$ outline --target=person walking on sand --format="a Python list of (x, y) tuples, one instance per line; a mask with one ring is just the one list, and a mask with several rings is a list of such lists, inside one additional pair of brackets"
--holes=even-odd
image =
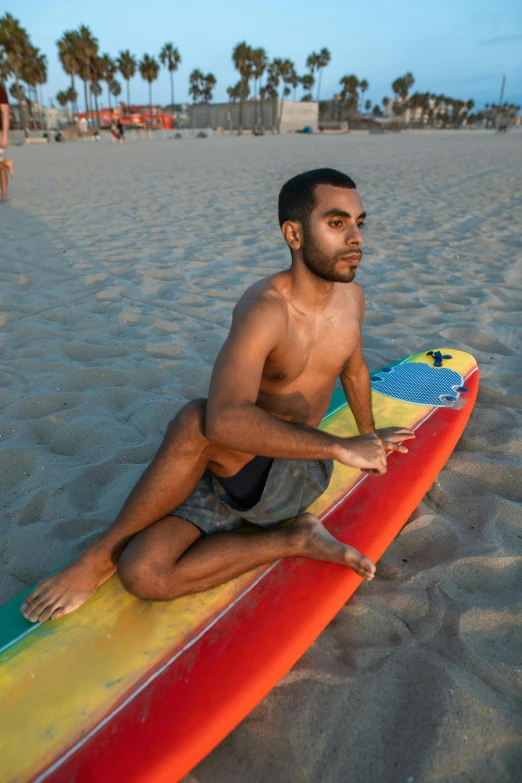
[(10, 119), (8, 95), (4, 85), (0, 83), (0, 185), (3, 203), (8, 200), (8, 175), (12, 177), (14, 169), (13, 161), (6, 160), (5, 156), (8, 145), (8, 135)]
[(125, 130), (120, 118), (118, 118), (117, 123), (117, 127), (122, 143), (126, 143), (125, 134)]
[(121, 144), (122, 142), (121, 137), (119, 133), (118, 126), (116, 119), (113, 119), (111, 123), (112, 142), (115, 143), (117, 142)]
[[(362, 352), (361, 329), (365, 306), (362, 288), (353, 281), (362, 256), (364, 210), (353, 179), (334, 169), (319, 169), (301, 174), (286, 182), (279, 195), (279, 223), (291, 256), (291, 266), (251, 285), (234, 308), (231, 329), (214, 365), (208, 398), (190, 401), (170, 422), (159, 451), (134, 488), (111, 528), (79, 558), (40, 583), (26, 598), (20, 610), (32, 622), (61, 618), (87, 601), (115, 571), (128, 592), (143, 599), (166, 600), (206, 590), (279, 558), (299, 556), (342, 564), (371, 581), (376, 565), (354, 548), (335, 539), (306, 508), (328, 488), (334, 461), (378, 475), (386, 473), (386, 451), (408, 452), (400, 442), (415, 437), (411, 430), (395, 426), (376, 431), (371, 406), (371, 383)], [(327, 411), (336, 378), (340, 378), (360, 433), (348, 439), (318, 430), (318, 426)], [(246, 521), (258, 529), (248, 537), (234, 531)], [(277, 523), (297, 517), (291, 525), (272, 529)]]

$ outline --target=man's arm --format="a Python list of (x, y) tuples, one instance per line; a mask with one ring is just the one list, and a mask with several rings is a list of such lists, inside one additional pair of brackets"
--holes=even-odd
[(9, 105), (5, 103), (0, 104), (0, 109), (2, 117), (2, 136), (0, 142), (0, 146), (3, 148), (7, 148), (8, 144), (8, 134), (10, 118), (9, 111)]
[(275, 302), (260, 299), (256, 301), (242, 300), (235, 309), (230, 333), (217, 359), (212, 376), (206, 411), (206, 436), (210, 441), (225, 447), (255, 455), (287, 459), (336, 459), (344, 464), (362, 468), (374, 468), (380, 473), (386, 471), (384, 448), (380, 439), (342, 438), (317, 430), (281, 420), (255, 405), (260, 387), (263, 369), (267, 358), (277, 345), (281, 334), (286, 328), (286, 314), (284, 307)]
[(355, 350), (340, 376), (342, 385), (359, 430), (360, 434), (367, 434), (375, 431), (375, 424), (372, 412), (371, 401), (371, 383), (368, 369), (363, 357), (362, 346), (362, 341), (360, 340)]
[[(340, 377), (343, 388), (360, 433), (367, 434), (375, 432), (375, 425), (371, 405), (371, 383), (369, 374), (362, 351), (362, 339), (360, 338), (355, 350), (343, 370)], [(365, 310), (365, 303), (363, 289), (357, 286), (360, 325), (362, 326)]]

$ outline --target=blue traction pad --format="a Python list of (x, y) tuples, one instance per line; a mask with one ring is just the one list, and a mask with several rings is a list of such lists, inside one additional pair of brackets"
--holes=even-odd
[(372, 377), (372, 389), (386, 396), (412, 403), (440, 407), (452, 407), (464, 389), (462, 376), (455, 371), (444, 367), (436, 368), (427, 364), (418, 362), (411, 362), (384, 369)]

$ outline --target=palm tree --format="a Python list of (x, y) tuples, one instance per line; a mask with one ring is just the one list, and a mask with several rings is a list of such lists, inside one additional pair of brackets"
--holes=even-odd
[(99, 58), (99, 67), (101, 78), (107, 85), (108, 105), (112, 115), (111, 95), (110, 84), (114, 80), (117, 70), (116, 64), (109, 54), (105, 53)]
[(152, 92), (151, 88), (152, 82), (156, 80), (158, 77), (160, 66), (154, 57), (150, 57), (148, 54), (144, 54), (142, 61), (139, 64), (139, 68), (142, 78), (148, 82), (149, 86), (149, 103), (151, 118), (152, 116)]
[(173, 75), (181, 62), (181, 57), (178, 49), (174, 47), (172, 43), (166, 43), (161, 50), (159, 57), (161, 64), (165, 67), (167, 67), (170, 75), (171, 89), (171, 99), (173, 123), (174, 128), (174, 117), (175, 113), (174, 104), (174, 88)]
[(368, 99), (367, 101), (366, 99), (365, 105), (364, 107), (366, 112), (370, 112), (372, 105), (372, 101)]
[[(22, 63), (21, 72), (21, 78), (28, 86), (31, 97), (31, 116), (33, 125), (37, 123), (34, 113), (35, 104), (39, 105), (39, 110), (38, 125), (43, 126), (43, 100), (41, 92), (41, 87), (47, 80), (47, 58), (35, 47), (29, 44), (26, 50)], [(40, 96), (38, 93), (38, 87), (40, 87)]]
[(36, 93), (36, 85), (35, 62), (36, 48), (29, 44), (26, 50), (21, 64), (20, 77), (21, 81), (25, 83), (27, 89), (23, 91), (30, 97), (28, 102), (29, 106), (30, 121), (31, 127), (36, 127), (35, 108), (35, 104), (38, 100)]
[[(263, 75), (268, 65), (268, 60), (266, 52), (263, 48), (257, 48), (252, 51), (252, 76), (254, 79), (254, 98), (257, 99), (258, 95), (259, 82)], [(264, 115), (263, 96), (259, 90), (261, 121), (261, 129), (264, 129)], [(258, 122), (258, 112), (257, 101), (255, 104), (255, 115), (254, 122), (255, 128), (257, 128)]]
[[(78, 33), (75, 31), (66, 31), (63, 35), (61, 39), (57, 41), (59, 59), (66, 74), (71, 75), (71, 87), (75, 94), (76, 94), (74, 77), (79, 73), (80, 65), (77, 55), (77, 43)], [(72, 110), (77, 112), (76, 102)]]
[[(8, 65), (10, 70), (14, 75), (17, 94), (21, 96), (20, 77), (22, 64), (30, 44), (29, 38), (27, 32), (11, 14), (6, 13), (4, 17), (0, 18), (0, 47), (3, 47)], [(24, 130), (26, 126), (24, 101), (20, 99), (19, 103), (21, 123)]]
[(203, 89), (204, 75), (200, 69), (194, 69), (191, 73), (189, 77), (189, 89), (188, 91), (191, 96), (193, 100), (193, 103), (197, 103), (202, 97), (203, 93)]
[(69, 102), (69, 98), (68, 91), (59, 91), (56, 95), (56, 97), (57, 101), (62, 108), (65, 108), (68, 102)]
[(8, 61), (3, 50), (0, 49), (0, 83), (5, 84), (10, 76), (13, 75)]
[[(43, 92), (42, 87), (47, 81), (47, 57), (43, 54), (39, 53), (37, 49), (37, 53), (35, 57), (35, 73), (36, 85), (40, 87), (40, 98), (39, 103), (41, 116), (42, 114), (43, 102)], [(41, 125), (42, 123), (42, 116), (41, 117)]]
[(98, 100), (102, 93), (102, 88), (100, 83), (103, 78), (103, 71), (100, 57), (96, 57), (91, 64), (91, 77), (90, 92), (94, 99), (96, 119), (96, 127), (100, 128), (100, 122)]
[(227, 93), (229, 98), (229, 103), (235, 103), (239, 99), (240, 95), (240, 91), (241, 83), (239, 82), (231, 88), (230, 85), (227, 89)]
[(306, 66), (309, 70), (312, 76), (314, 76), (314, 82), (315, 80), (315, 71), (319, 69), (320, 55), (321, 54), (313, 52), (306, 58)]
[(369, 87), (369, 83), (366, 79), (362, 79), (359, 84), (359, 88), (361, 92), (361, 106), (364, 99), (364, 95), (366, 91), (367, 91)]
[(341, 117), (338, 119), (342, 119), (342, 115), (345, 103), (348, 102), (348, 114), (351, 115), (358, 105), (358, 89), (360, 85), (358, 78), (353, 73), (352, 75), (341, 77), (340, 82), (342, 88), (341, 93), (341, 107), (340, 105)]
[(129, 50), (121, 51), (116, 61), (117, 66), (122, 76), (127, 84), (127, 104), (130, 108), (130, 90), (129, 83), (131, 78), (133, 78), (136, 72), (137, 64), (136, 58), (131, 54)]
[(235, 68), (239, 71), (241, 79), (240, 104), (239, 113), (239, 120), (238, 135), (242, 135), (243, 129), (243, 110), (245, 98), (248, 93), (248, 83), (253, 74), (253, 49), (244, 41), (236, 45), (232, 54), (232, 58)]
[(277, 121), (278, 113), (277, 109), (278, 95), (277, 89), (280, 83), (280, 73), (278, 65), (275, 59), (268, 65), (268, 78), (265, 87), (265, 97), (272, 99), (272, 133), (275, 133), (277, 129)]
[(203, 82), (203, 99), (202, 99), (204, 103), (210, 103), (215, 85), (216, 85), (217, 81), (215, 77), (211, 72), (204, 77)]
[(76, 44), (76, 49), (77, 55), (80, 65), (80, 76), (84, 83), (84, 92), (86, 111), (90, 115), (90, 106), (88, 98), (88, 85), (92, 79), (92, 72), (95, 59), (98, 57), (98, 41), (87, 26), (81, 25), (79, 29)]
[(317, 65), (318, 73), (319, 77), (318, 82), (317, 101), (319, 102), (320, 98), (320, 94), (322, 75), (323, 70), (329, 63), (331, 59), (331, 54), (327, 48), (322, 48), (318, 56)]
[[(409, 90), (413, 85), (415, 80), (411, 72), (407, 72), (404, 76), (396, 79), (392, 84), (392, 89), (398, 98), (394, 104), (394, 112), (397, 116), (402, 115), (408, 95)], [(399, 107), (401, 107), (402, 111), (398, 111)]]
[(301, 82), (300, 78), (294, 68), (289, 82), (289, 83), (293, 90), (293, 97), (294, 103), (296, 100), (296, 91), (298, 86)]
[(311, 91), (314, 85), (315, 81), (313, 74), (306, 74), (299, 78), (304, 91), (304, 94), (301, 100), (304, 101), (311, 101), (312, 99)]
[(121, 85), (119, 81), (115, 79), (114, 79), (110, 82), (109, 86), (109, 90), (110, 94), (116, 98), (121, 94)]
[(77, 100), (78, 96), (76, 90), (70, 86), (66, 93), (68, 100), (71, 104), (71, 116), (74, 121), (74, 109), (77, 104)]
[(274, 58), (272, 65), (272, 75), (278, 74), (277, 75), (283, 84), (280, 96), (280, 108), (277, 126), (278, 133), (280, 133), (285, 97), (292, 93), (289, 85), (293, 84), (294, 78), (296, 74), (294, 63), (288, 59)]

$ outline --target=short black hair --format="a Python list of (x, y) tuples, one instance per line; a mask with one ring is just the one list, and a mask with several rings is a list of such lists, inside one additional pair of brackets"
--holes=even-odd
[(278, 203), (278, 210), (280, 227), (287, 221), (298, 221), (305, 227), (316, 204), (315, 193), (316, 187), (321, 184), (350, 189), (356, 189), (356, 184), (348, 175), (330, 168), (320, 168), (297, 175), (286, 182), (280, 191)]

